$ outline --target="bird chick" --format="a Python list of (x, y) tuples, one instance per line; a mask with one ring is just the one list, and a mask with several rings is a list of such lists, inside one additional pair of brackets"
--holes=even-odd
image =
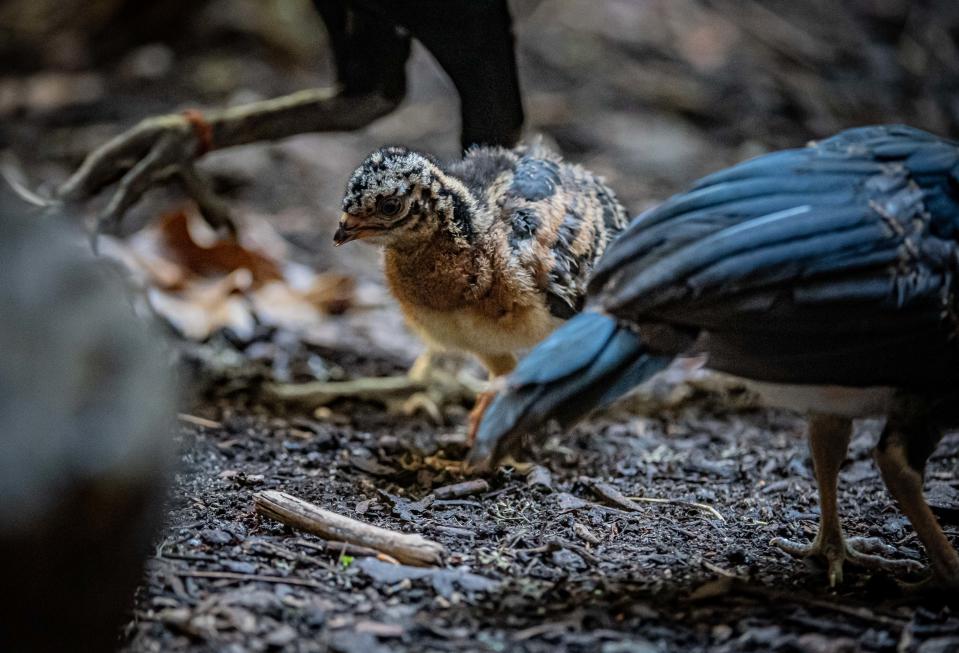
[(882, 414), (888, 418), (875, 455), (885, 485), (915, 529), (931, 560), (932, 583), (953, 592), (959, 588), (959, 558), (922, 495), (924, 465), (945, 430), (959, 423), (959, 144), (912, 128), (896, 125), (853, 129), (808, 147), (768, 154), (702, 179), (692, 188), (637, 218), (597, 265), (589, 286), (589, 308), (551, 335), (520, 363), (481, 423), (471, 461), (485, 464), (519, 435), (554, 417), (569, 423), (596, 406), (606, 404), (662, 369), (674, 356), (697, 350), (708, 355), (708, 367), (747, 379), (770, 403), (806, 413), (821, 509), (819, 533), (810, 545), (777, 540), (772, 543), (791, 553), (826, 558), (831, 585), (842, 581), (844, 562), (895, 569), (912, 569), (914, 561), (886, 560), (872, 554), (873, 544), (843, 535), (837, 508), (837, 478), (850, 440), (853, 418)]
[[(431, 157), (402, 147), (386, 147), (372, 153), (352, 174), (342, 206), (343, 212), (334, 240), (337, 245), (360, 239), (383, 248), (386, 279), (409, 325), (431, 348), (463, 351), (475, 355), (493, 378), (510, 372), (516, 364), (516, 352), (534, 346), (563, 321), (581, 310), (588, 276), (594, 262), (627, 223), (627, 215), (612, 191), (598, 177), (537, 144), (513, 149), (482, 147), (469, 149), (462, 160), (443, 167)], [(476, 404), (480, 409), (489, 395), (482, 395)]]

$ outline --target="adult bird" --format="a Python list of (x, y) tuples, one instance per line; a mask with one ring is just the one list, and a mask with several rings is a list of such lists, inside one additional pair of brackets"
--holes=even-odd
[(844, 560), (876, 566), (888, 562), (857, 550), (857, 541), (844, 539), (836, 504), (838, 472), (850, 439), (853, 418), (880, 414), (888, 418), (874, 454), (885, 484), (914, 527), (930, 558), (933, 583), (959, 590), (959, 558), (922, 496), (923, 468), (945, 429), (959, 422), (959, 144), (910, 127), (894, 125), (852, 129), (804, 148), (770, 153), (712, 175), (637, 218), (601, 259), (589, 284), (586, 310), (554, 333), (521, 362), (483, 418), (470, 460), (479, 467), (552, 417), (568, 424), (598, 405), (606, 404), (662, 369), (676, 355), (694, 351), (707, 354), (709, 367), (747, 379), (770, 403), (806, 412), (822, 516), (813, 544), (773, 541), (790, 553), (825, 557), (831, 584), (841, 581)]

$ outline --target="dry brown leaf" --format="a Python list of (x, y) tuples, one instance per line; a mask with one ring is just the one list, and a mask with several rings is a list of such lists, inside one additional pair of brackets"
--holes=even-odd
[(313, 284), (304, 295), (308, 300), (328, 314), (337, 315), (347, 312), (355, 303), (356, 282), (354, 278), (348, 275), (331, 273), (317, 275)]
[(315, 326), (326, 314), (341, 314), (355, 305), (356, 284), (352, 277), (333, 273), (318, 273), (309, 267), (285, 260), (286, 243), (267, 221), (246, 216), (240, 224), (240, 234), (236, 239), (217, 236), (193, 211), (180, 210), (165, 215), (124, 242), (108, 240), (104, 253), (119, 260), (144, 282), (152, 307), (187, 338), (202, 340), (219, 329), (229, 328), (241, 338), (251, 335), (257, 322), (296, 331)]
[(154, 309), (168, 320), (181, 334), (190, 339), (203, 340), (216, 331), (228, 327), (241, 338), (251, 337), (256, 323), (248, 302), (241, 293), (251, 285), (251, 276), (248, 270), (240, 269), (220, 279), (195, 281), (176, 294), (152, 287), (147, 295)]
[(257, 252), (245, 247), (237, 240), (230, 238), (211, 239), (208, 245), (199, 245), (197, 232), (202, 233), (202, 223), (197, 220), (190, 220), (186, 212), (181, 210), (162, 217), (158, 228), (162, 250), (170, 260), (196, 275), (204, 277), (219, 276), (240, 269), (250, 270), (254, 286), (283, 278), (278, 264)]

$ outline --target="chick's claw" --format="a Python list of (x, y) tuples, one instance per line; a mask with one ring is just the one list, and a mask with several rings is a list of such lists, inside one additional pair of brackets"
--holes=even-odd
[(397, 405), (392, 405), (388, 404), (388, 410), (392, 413), (399, 412), (406, 416), (414, 416), (420, 413), (424, 414), (435, 424), (441, 424), (444, 420), (442, 408), (442, 402), (438, 403), (430, 393), (425, 391), (414, 393)]

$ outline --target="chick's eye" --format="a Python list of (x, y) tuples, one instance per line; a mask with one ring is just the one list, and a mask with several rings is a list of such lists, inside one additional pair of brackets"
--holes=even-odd
[(379, 209), (382, 214), (388, 217), (395, 215), (399, 212), (402, 204), (399, 198), (393, 197), (389, 197), (381, 201)]

